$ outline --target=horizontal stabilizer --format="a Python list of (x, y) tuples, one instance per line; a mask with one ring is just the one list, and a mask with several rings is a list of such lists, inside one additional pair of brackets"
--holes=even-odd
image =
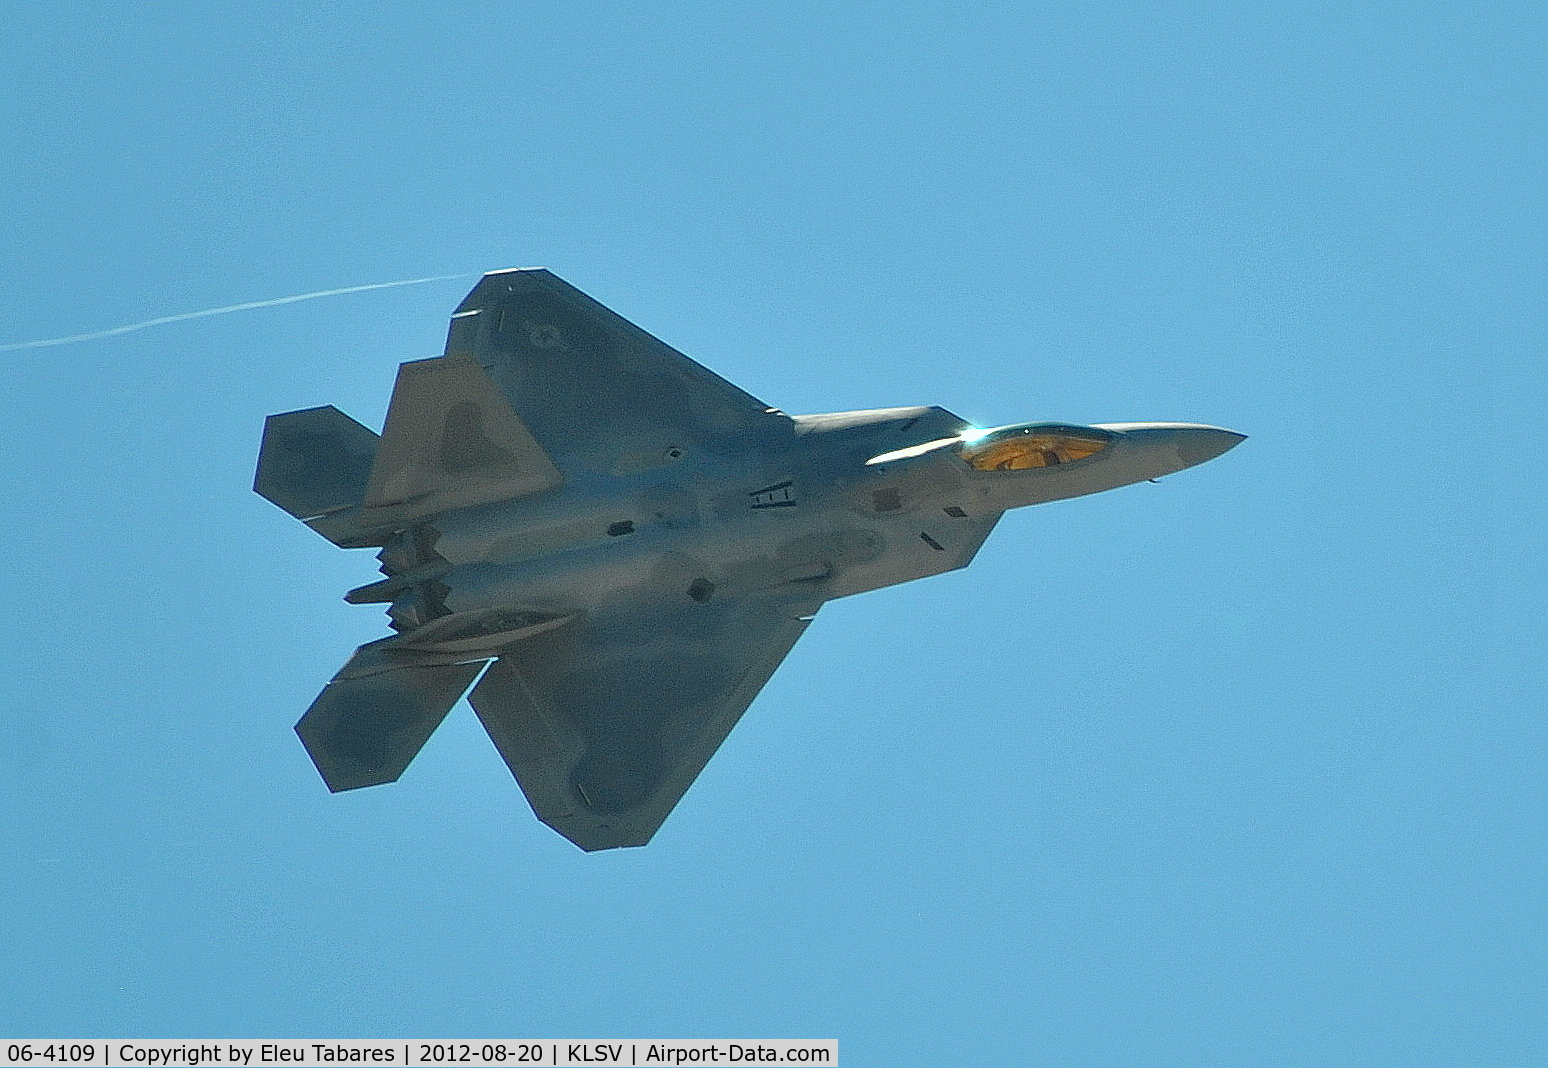
[(378, 447), (379, 436), (333, 406), (325, 406), (269, 416), (266, 421), (254, 487), (255, 491), (337, 544), (346, 544), (355, 525), (346, 521), (349, 511), (363, 500)]
[(330, 790), (336, 792), (396, 781), (483, 667), (484, 661), (381, 668), (392, 659), (372, 646), (362, 647), (328, 685), (296, 725), (296, 731)]
[(481, 368), (470, 357), (440, 357), (401, 364), (380, 444), (367, 484), (361, 522), (368, 527), (398, 525), (442, 511), (531, 495), (558, 487), (564, 481), (550, 459)]

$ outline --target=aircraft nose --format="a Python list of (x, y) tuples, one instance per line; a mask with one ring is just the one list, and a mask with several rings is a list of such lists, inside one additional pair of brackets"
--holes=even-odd
[(1245, 440), (1246, 435), (1213, 425), (1180, 423), (1124, 423), (1120, 424), (1096, 424), (1104, 429), (1122, 432), (1125, 441), (1166, 459), (1167, 466), (1174, 470), (1181, 470), (1213, 459)]
[(1205, 425), (1181, 425), (1170, 429), (1172, 440), (1185, 466), (1193, 466), (1215, 458), (1245, 440), (1246, 435), (1223, 428)]

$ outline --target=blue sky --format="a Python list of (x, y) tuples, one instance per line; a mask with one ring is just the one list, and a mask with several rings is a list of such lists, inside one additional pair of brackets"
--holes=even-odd
[[(66, 1037), (835, 1037), (852, 1065), (1524, 1065), (1548, 1058), (1542, 584), (1545, 17), (1528, 4), (482, 4), (29, 4), (0, 2), (0, 344), (76, 334), (183, 312), (396, 279), (465, 272), (468, 278), (188, 321), (92, 342), (1, 354), (0, 497), (11, 572), (0, 720), (0, 1033)], [(1035, 420), (1216, 422), (1252, 436), (1225, 458), (1154, 484), (1010, 514), (968, 571), (829, 604), (650, 847), (586, 856), (536, 822), (466, 705), (459, 705), (398, 785), (330, 797), (289, 728), (353, 647), (386, 633), (382, 615), (338, 598), (376, 575), (370, 553), (341, 553), (249, 491), (263, 416), (329, 402), (379, 427), (398, 362), (440, 353), (448, 314), (483, 269), (542, 264), (769, 403), (797, 413), (935, 402), (983, 425)]]

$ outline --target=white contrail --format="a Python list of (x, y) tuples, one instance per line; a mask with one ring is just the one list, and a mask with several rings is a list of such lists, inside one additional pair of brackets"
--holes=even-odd
[(55, 338), (15, 343), (0, 344), (0, 352), (55, 346), (104, 338), (176, 322), (321, 298), (381, 289), (414, 285), (470, 277), (464, 273), (337, 288), (272, 299), (242, 303), (228, 306), (161, 317), (98, 331)]

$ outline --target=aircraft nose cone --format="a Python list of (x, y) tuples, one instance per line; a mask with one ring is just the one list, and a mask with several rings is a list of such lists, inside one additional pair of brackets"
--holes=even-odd
[(1100, 428), (1122, 432), (1125, 443), (1152, 458), (1168, 471), (1178, 471), (1213, 459), (1245, 440), (1246, 435), (1220, 427), (1201, 424), (1171, 423), (1121, 423), (1117, 424), (1097, 424)]
[(1193, 466), (1215, 458), (1245, 440), (1246, 435), (1218, 427), (1198, 425), (1177, 427), (1173, 432), (1179, 459), (1187, 466)]

